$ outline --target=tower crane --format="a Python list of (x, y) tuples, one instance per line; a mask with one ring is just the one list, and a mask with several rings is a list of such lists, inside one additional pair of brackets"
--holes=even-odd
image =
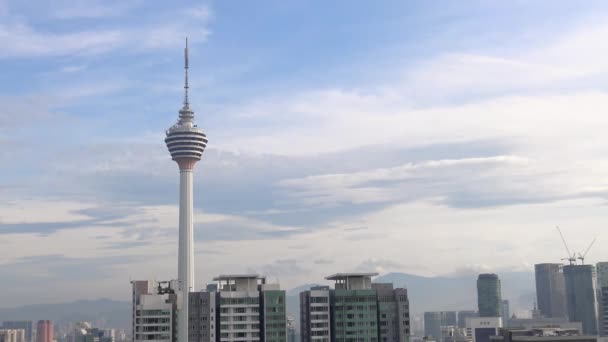
[(576, 253), (574, 252), (571, 253), (569, 248), (559, 226), (555, 226), (558, 231), (560, 235), (562, 241), (567, 252), (568, 257), (567, 258), (563, 258), (560, 260), (568, 260), (570, 266), (571, 265), (575, 265), (577, 260)]
[(595, 242), (597, 238), (598, 237), (595, 237), (590, 244), (586, 250), (581, 256), (580, 252), (579, 255), (577, 259), (581, 260), (581, 264), (585, 265), (584, 264), (584, 261), (585, 257)]

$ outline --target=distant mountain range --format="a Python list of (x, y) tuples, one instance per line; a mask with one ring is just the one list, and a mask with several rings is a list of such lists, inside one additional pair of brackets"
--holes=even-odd
[[(445, 310), (465, 310), (476, 309), (477, 305), (476, 294), (476, 281), (477, 275), (470, 275), (455, 277), (426, 277), (403, 273), (391, 273), (375, 278), (374, 282), (391, 282), (397, 287), (404, 287), (408, 289), (411, 310), (415, 316), (426, 311)], [(100, 327), (105, 326), (128, 330), (130, 326), (131, 302), (103, 299), (97, 300), (81, 300), (67, 303), (31, 305), (13, 308), (0, 308), (0, 321), (9, 320), (27, 320), (50, 319), (61, 325), (77, 321), (89, 321)], [(512, 311), (529, 310), (533, 305), (535, 294), (534, 274), (530, 272), (507, 272), (499, 274), (502, 285), (503, 299), (510, 300)], [(299, 286), (287, 291), (287, 312), (299, 322), (299, 293), (308, 289), (316, 284), (309, 284)]]

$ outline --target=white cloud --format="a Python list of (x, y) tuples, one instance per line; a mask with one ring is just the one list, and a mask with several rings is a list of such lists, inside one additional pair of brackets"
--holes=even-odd
[(124, 34), (118, 30), (90, 31), (85, 31), (70, 33), (59, 34), (38, 32), (25, 24), (0, 24), (0, 40), (3, 41), (4, 47), (0, 52), (0, 57), (24, 57), (57, 56), (75, 54), (93, 54), (106, 52), (116, 48), (124, 43), (125, 39)]
[(54, 0), (49, 6), (48, 15), (52, 18), (61, 19), (96, 18), (113, 17), (118, 16), (134, 8), (139, 2), (126, 0), (120, 1), (115, 1), (83, 0), (76, 1), (72, 0), (67, 2)]
[(0, 224), (17, 223), (33, 223), (58, 222), (72, 222), (82, 220), (88, 217), (75, 211), (88, 208), (92, 206), (86, 206), (79, 202), (44, 200), (16, 200), (12, 201), (5, 201), (0, 208)]
[[(203, 7), (199, 7), (193, 10), (198, 16), (192, 17), (187, 20), (179, 20), (168, 24), (163, 22), (145, 23), (109, 29), (52, 32), (37, 30), (26, 22), (11, 20), (0, 24), (0, 39), (3, 43), (3, 48), (0, 52), (0, 58), (41, 57), (49, 57), (79, 55), (94, 55), (106, 53), (120, 49), (125, 52), (178, 47), (183, 45), (183, 39), (190, 34), (192, 42), (204, 42), (209, 34), (207, 19), (202, 18)], [(89, 7), (87, 4), (78, 7), (62, 7), (58, 12), (61, 17), (73, 17), (102, 16), (111, 14), (116, 8), (103, 5)]]
[(194, 7), (187, 10), (186, 13), (191, 16), (198, 19), (203, 21), (207, 21), (211, 19), (212, 17), (212, 13), (211, 9), (207, 6), (197, 6), (199, 7)]
[[(448, 52), (416, 64), (386, 66), (395, 70), (396, 77), (385, 83), (358, 85), (340, 88), (316, 89), (258, 99), (247, 105), (230, 109), (221, 115), (233, 116), (252, 127), (227, 129), (221, 133), (222, 149), (284, 154), (312, 154), (349, 149), (365, 145), (380, 144), (407, 146), (492, 138), (508, 139), (527, 144), (529, 139), (544, 139), (542, 148), (564, 143), (564, 139), (575, 143), (591, 129), (594, 136), (598, 134), (606, 116), (601, 110), (608, 103), (601, 81), (608, 70), (608, 63), (601, 57), (607, 55), (603, 41), (608, 24), (593, 22), (554, 41), (549, 40), (543, 45), (501, 55)], [(573, 125), (572, 115), (577, 117)]]
[(407, 266), (392, 260), (387, 260), (372, 258), (362, 262), (362, 263), (355, 268), (355, 271), (362, 272), (375, 272), (380, 274), (384, 274), (393, 271), (397, 272), (407, 267)]
[(303, 205), (329, 207), (356, 204), (417, 201), (423, 199), (441, 198), (448, 204), (456, 207), (509, 205), (527, 202), (544, 202), (562, 199), (604, 196), (607, 188), (601, 174), (608, 171), (608, 164), (585, 163), (575, 166), (564, 166), (554, 165), (551, 160), (540, 159), (535, 160), (514, 156), (495, 156), (487, 157), (427, 161), (407, 164), (395, 167), (336, 174), (316, 175), (280, 181), (279, 185), (295, 200)]
[(86, 70), (88, 66), (86, 65), (72, 65), (68, 66), (65, 66), (60, 69), (60, 72), (65, 73), (73, 73), (81, 71)]

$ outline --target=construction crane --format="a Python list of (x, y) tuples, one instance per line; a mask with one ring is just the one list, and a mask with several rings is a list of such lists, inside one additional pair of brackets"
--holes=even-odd
[(577, 259), (581, 260), (581, 264), (585, 265), (584, 264), (584, 261), (585, 257), (595, 242), (597, 238), (598, 237), (595, 237), (590, 244), (586, 250), (581, 256), (580, 252), (579, 255)]
[(170, 294), (175, 293), (174, 289), (171, 288), (171, 282), (169, 281), (158, 281), (157, 293), (160, 294), (165, 294), (169, 293)]
[(563, 258), (560, 260), (568, 260), (570, 266), (571, 265), (575, 265), (577, 260), (576, 253), (574, 252), (571, 253), (569, 248), (568, 247), (565, 239), (558, 225), (556, 228), (558, 231), (560, 235), (562, 241), (567, 251), (568, 258)]

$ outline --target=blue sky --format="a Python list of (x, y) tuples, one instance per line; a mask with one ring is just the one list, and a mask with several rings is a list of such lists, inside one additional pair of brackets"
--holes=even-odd
[[(482, 271), (527, 270), (536, 262), (558, 261), (564, 254), (554, 226), (560, 224), (575, 249), (582, 249), (595, 235), (600, 235), (590, 261), (606, 260), (601, 232), (606, 223), (608, 129), (605, 44), (608, 8), (604, 1), (260, 1), (163, 2), (137, 1), (51, 1), (25, 2), (0, 0), (0, 279), (9, 279), (10, 299), (3, 306), (99, 297), (128, 298), (129, 278), (175, 278), (177, 237), (177, 170), (163, 144), (163, 131), (175, 122), (182, 101), (184, 37), (190, 37), (191, 101), (198, 123), (211, 139), (196, 175), (196, 270), (198, 287), (219, 273), (258, 271), (280, 281), (285, 288), (322, 280), (324, 275), (342, 271), (401, 271), (429, 276)], [(50, 293), (36, 291), (42, 282), (58, 285)]]

